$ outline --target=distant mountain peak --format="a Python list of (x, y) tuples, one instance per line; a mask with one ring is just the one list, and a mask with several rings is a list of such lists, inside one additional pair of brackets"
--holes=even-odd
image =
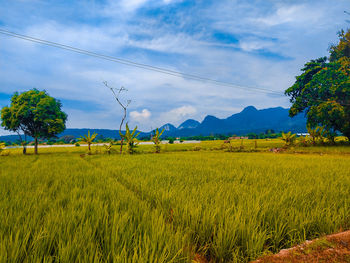
[(173, 125), (169, 123), (168, 123), (164, 125), (159, 128), (159, 130), (163, 130), (164, 128), (164, 131), (169, 132), (177, 130), (177, 128)]
[(218, 120), (220, 119), (212, 115), (208, 115), (204, 118), (203, 122), (211, 120)]
[(241, 113), (246, 112), (257, 112), (258, 110), (253, 106), (248, 106), (242, 110)]
[(192, 119), (188, 119), (178, 126), (178, 129), (183, 129), (187, 128), (188, 129), (192, 129), (197, 128), (200, 124), (201, 123), (197, 121)]

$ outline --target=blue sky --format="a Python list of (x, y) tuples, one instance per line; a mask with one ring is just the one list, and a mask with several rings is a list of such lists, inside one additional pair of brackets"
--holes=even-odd
[[(61, 43), (103, 54), (113, 56), (245, 86), (263, 88), (281, 92), (293, 84), (295, 77), (306, 61), (326, 55), (329, 44), (337, 42), (337, 31), (349, 26), (345, 20), (350, 18), (343, 12), (350, 7), (348, 0), (312, 0), (308, 1), (288, 0), (243, 1), (227, 0), (188, 1), (182, 0), (59, 1), (49, 0), (0, 0), (0, 28), (18, 33)], [(0, 107), (7, 105), (12, 92), (27, 90), (31, 88), (44, 89), (51, 95), (62, 101), (64, 110), (69, 116), (67, 126), (71, 128), (114, 128), (118, 126), (122, 111), (102, 82), (106, 81), (114, 87), (124, 86), (129, 90), (122, 95), (124, 100), (131, 99), (128, 116), (130, 125), (136, 125), (143, 130), (149, 130), (168, 122), (178, 125), (189, 117), (200, 121), (208, 114), (220, 117), (227, 117), (242, 110), (246, 106), (253, 105), (259, 109), (278, 106), (289, 107), (288, 98), (215, 85), (183, 78), (177, 78), (36, 44), (0, 35)], [(0, 129), (0, 134), (7, 133)]]

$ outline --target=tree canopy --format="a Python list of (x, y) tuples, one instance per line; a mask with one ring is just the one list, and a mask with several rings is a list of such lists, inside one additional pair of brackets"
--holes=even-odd
[(300, 113), (305, 111), (307, 115), (307, 122), (312, 127), (319, 125), (323, 126), (330, 132), (338, 131), (342, 133), (350, 139), (350, 29), (346, 34), (343, 30), (339, 34), (339, 43), (330, 47), (330, 56), (316, 59), (306, 63), (302, 70), (302, 74), (296, 77), (296, 83), (285, 91), (285, 94), (291, 97), (290, 100), (293, 104), (289, 112), (292, 117)]
[(53, 137), (65, 130), (65, 123), (68, 115), (61, 110), (62, 105), (59, 100), (49, 96), (49, 94), (45, 91), (40, 91), (36, 89), (33, 89), (20, 94), (17, 92), (11, 97), (11, 106), (2, 108), (1, 113), (1, 125), (7, 130), (13, 131), (18, 133), (22, 132), (26, 135), (33, 137), (35, 140), (35, 152), (37, 154), (38, 138), (42, 138), (47, 139)]

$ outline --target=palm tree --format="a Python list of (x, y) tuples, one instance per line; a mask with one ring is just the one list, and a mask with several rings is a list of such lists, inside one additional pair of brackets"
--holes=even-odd
[(120, 133), (121, 138), (126, 141), (127, 145), (128, 152), (129, 154), (133, 154), (135, 152), (135, 148), (137, 145), (136, 140), (137, 142), (137, 137), (140, 133), (139, 131), (136, 135), (137, 127), (137, 126), (134, 128), (132, 132), (131, 133), (128, 125), (126, 122), (126, 129), (125, 134)]
[(158, 128), (155, 131), (155, 133), (152, 138), (152, 142), (153, 141), (155, 145), (156, 153), (159, 153), (160, 151), (161, 146), (160, 148), (161, 141), (160, 138), (164, 131), (164, 129), (160, 132)]
[(312, 144), (316, 145), (315, 144), (320, 141), (323, 142), (325, 135), (326, 131), (325, 131), (324, 127), (320, 126), (315, 126), (317, 127), (313, 128), (309, 125), (307, 125), (307, 128), (310, 138), (311, 136)]
[(82, 136), (80, 137), (80, 141), (85, 143), (88, 144), (88, 149), (90, 155), (91, 153), (91, 145), (95, 139), (98, 134), (96, 133), (92, 133), (94, 134), (90, 135), (90, 131), (88, 131), (88, 135)]
[(286, 133), (282, 132), (282, 140), (285, 141), (285, 147), (289, 147), (289, 146), (293, 145), (296, 139), (296, 134), (292, 134), (291, 132)]

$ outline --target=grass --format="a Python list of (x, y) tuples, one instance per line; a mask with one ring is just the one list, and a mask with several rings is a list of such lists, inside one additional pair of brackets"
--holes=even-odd
[[(83, 147), (40, 149), (41, 155), (22, 156), (19, 150), (11, 150), (10, 156), (0, 156), (0, 262), (21, 262), (25, 261), (66, 262), (190, 262), (198, 254), (212, 262), (247, 262), (269, 252), (274, 252), (312, 238), (350, 228), (350, 194), (349, 147), (319, 148), (312, 154), (312, 147), (294, 149), (290, 152), (307, 149), (307, 154), (276, 154), (265, 152), (270, 147), (279, 147), (283, 143), (277, 140), (269, 141), (258, 141), (258, 153), (232, 153), (219, 150), (223, 142), (206, 142), (196, 145), (168, 145), (165, 153), (160, 154), (112, 155), (103, 154), (80, 157), (87, 150)], [(139, 146), (139, 152), (147, 153), (152, 152), (152, 146)], [(254, 148), (254, 141), (245, 141), (245, 149)], [(317, 154), (320, 150), (328, 153), (324, 155)], [(192, 151), (199, 146), (200, 150)]]

